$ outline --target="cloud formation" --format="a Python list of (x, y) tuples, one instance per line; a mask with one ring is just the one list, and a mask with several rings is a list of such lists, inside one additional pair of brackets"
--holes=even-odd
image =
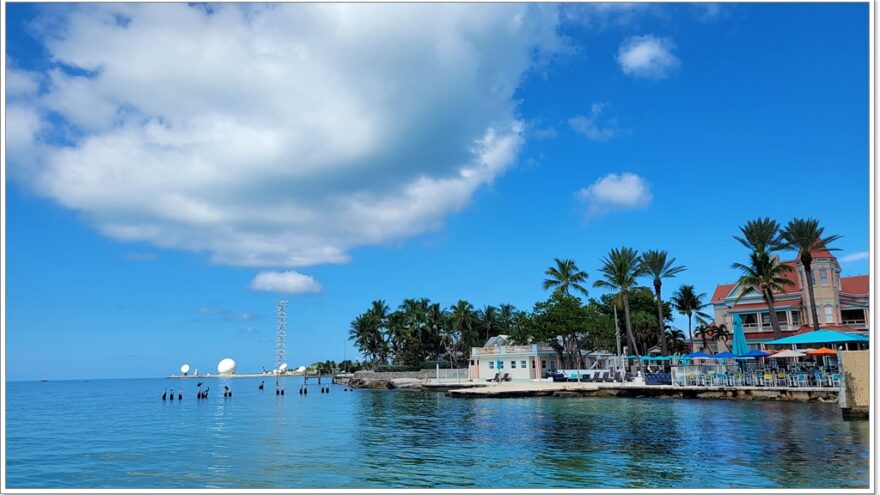
[(577, 193), (578, 198), (585, 203), (587, 218), (600, 216), (612, 212), (639, 209), (647, 207), (653, 199), (649, 184), (641, 177), (632, 173), (616, 174), (612, 173), (602, 177), (589, 186), (582, 189)]
[(665, 78), (680, 67), (681, 61), (672, 53), (676, 45), (668, 38), (660, 38), (649, 35), (629, 37), (620, 45), (616, 58), (623, 72), (629, 76), (659, 79)]
[(848, 263), (857, 261), (866, 260), (870, 258), (870, 251), (864, 251), (862, 252), (857, 252), (848, 254), (840, 257), (839, 260), (842, 263)]
[(577, 115), (569, 120), (569, 124), (574, 131), (586, 137), (590, 140), (603, 142), (622, 134), (623, 132), (619, 127), (616, 119), (608, 119), (602, 128), (598, 122), (600, 116), (605, 105), (602, 103), (593, 103), (590, 116)]
[(251, 290), (289, 294), (313, 294), (320, 293), (322, 289), (322, 285), (311, 276), (302, 274), (295, 271), (273, 272), (266, 271), (260, 273), (255, 276), (250, 285)]
[(12, 124), (7, 131), (9, 166), (42, 194), (79, 213), (84, 220), (111, 238), (149, 243), (159, 247), (206, 252), (215, 263), (261, 267), (295, 267), (348, 261), (351, 248), (400, 240), (440, 227), (445, 217), (466, 207), (475, 191), (505, 172), (515, 161), (525, 136), (513, 92), (536, 64), (565, 46), (557, 32), (557, 9), (550, 5), (504, 4), (218, 4), (209, 6), (174, 4), (47, 4), (45, 17), (33, 26), (54, 65), (41, 74), (11, 71), (17, 99), (7, 109)]

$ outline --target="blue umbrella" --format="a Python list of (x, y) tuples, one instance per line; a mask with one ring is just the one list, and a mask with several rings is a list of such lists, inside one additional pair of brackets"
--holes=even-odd
[(744, 334), (742, 322), (739, 316), (735, 314), (733, 317), (733, 353), (737, 355), (747, 355), (749, 349)]
[(771, 355), (772, 354), (766, 352), (759, 349), (754, 349), (740, 355), (740, 357), (746, 358), (749, 357), (755, 358), (760, 357), (766, 357)]
[(706, 359), (710, 359), (713, 357), (712, 356), (701, 351), (682, 356), (682, 357), (688, 359), (698, 359), (702, 358)]
[(720, 353), (713, 356), (714, 359), (732, 359), (736, 358), (736, 355), (730, 352), (723, 352), (725, 353)]

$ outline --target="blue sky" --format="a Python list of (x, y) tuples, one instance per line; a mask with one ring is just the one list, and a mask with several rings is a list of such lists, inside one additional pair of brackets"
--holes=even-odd
[(7, 13), (6, 364), (9, 379), (162, 376), (185, 363), (211, 372), (222, 357), (233, 357), (245, 372), (274, 364), (274, 305), (279, 296), (289, 300), (288, 351), (292, 365), (358, 356), (347, 340), (348, 323), (375, 298), (395, 306), (406, 297), (427, 297), (448, 306), (463, 297), (478, 307), (506, 302), (525, 309), (547, 296), (541, 289), (542, 274), (554, 257), (573, 258), (595, 280), (600, 257), (616, 246), (666, 249), (689, 269), (663, 287), (668, 294), (685, 282), (710, 295), (716, 283), (736, 280), (730, 264), (746, 254), (731, 236), (750, 218), (817, 217), (829, 232), (838, 233), (843, 275), (867, 274), (869, 245), (868, 4), (838, 4), (382, 6), (230, 6), (214, 9), (176, 5), (90, 6), (8, 4)]

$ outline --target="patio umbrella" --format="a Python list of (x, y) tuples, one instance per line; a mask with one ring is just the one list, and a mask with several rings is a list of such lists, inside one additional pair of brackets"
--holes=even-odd
[(775, 340), (764, 343), (770, 345), (789, 345), (812, 344), (844, 343), (849, 342), (862, 342), (866, 343), (870, 340), (865, 336), (849, 332), (841, 332), (824, 329), (796, 335)]
[(785, 350), (768, 357), (771, 359), (794, 358), (807, 356), (805, 354), (797, 351), (791, 350)]
[(683, 358), (692, 359), (712, 359), (712, 356), (701, 351), (697, 352), (685, 355)]
[(749, 358), (766, 357), (772, 355), (772, 353), (763, 351), (759, 349), (754, 349), (740, 355), (740, 357), (747, 358), (751, 357)]
[(733, 353), (739, 355), (746, 355), (748, 352), (748, 346), (744, 334), (741, 318), (735, 314), (733, 318)]
[(812, 356), (820, 357), (827, 356), (836, 356), (838, 351), (825, 347), (821, 348), (812, 350), (806, 352), (807, 355)]
[(711, 357), (714, 359), (732, 359), (736, 358), (736, 355), (730, 352), (722, 352)]

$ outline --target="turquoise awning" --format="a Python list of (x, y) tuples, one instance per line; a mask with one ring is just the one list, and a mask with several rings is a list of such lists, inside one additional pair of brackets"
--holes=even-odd
[(869, 342), (868, 338), (859, 334), (842, 332), (831, 330), (819, 330), (765, 342), (768, 345), (789, 345), (812, 344), (840, 343), (853, 342)]

